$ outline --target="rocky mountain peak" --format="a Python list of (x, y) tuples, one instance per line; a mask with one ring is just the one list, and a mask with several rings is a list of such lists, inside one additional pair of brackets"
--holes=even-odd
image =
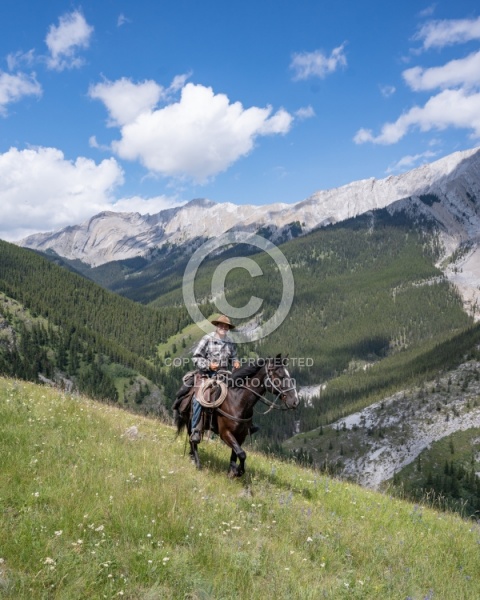
[[(462, 255), (461, 271), (457, 268), (446, 268), (447, 275), (461, 288), (476, 288), (480, 279), (480, 213), (480, 147), (452, 154), (402, 174), (379, 179), (372, 178), (356, 181), (340, 187), (316, 192), (305, 200), (292, 204), (283, 203), (264, 205), (236, 205), (232, 203), (217, 203), (205, 198), (196, 198), (183, 205), (162, 211), (155, 215), (145, 215), (105, 211), (78, 225), (74, 225), (55, 232), (36, 234), (20, 241), (19, 245), (42, 251), (52, 250), (66, 259), (78, 259), (92, 266), (98, 266), (107, 262), (149, 255), (156, 249), (167, 243), (181, 245), (196, 239), (207, 239), (234, 228), (254, 233), (263, 227), (280, 230), (295, 222), (300, 222), (303, 234), (317, 227), (337, 222), (377, 209), (388, 207), (389, 211), (403, 210), (426, 217), (437, 224), (446, 255), (452, 254), (458, 247), (468, 245), (468, 251)], [(472, 306), (477, 300), (478, 289), (471, 300)]]

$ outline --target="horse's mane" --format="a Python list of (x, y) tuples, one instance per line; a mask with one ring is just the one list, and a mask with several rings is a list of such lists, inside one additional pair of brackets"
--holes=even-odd
[(247, 364), (233, 371), (233, 372), (228, 383), (229, 387), (235, 387), (244, 384), (246, 379), (258, 373), (258, 372), (266, 363), (265, 359), (255, 359), (249, 360)]

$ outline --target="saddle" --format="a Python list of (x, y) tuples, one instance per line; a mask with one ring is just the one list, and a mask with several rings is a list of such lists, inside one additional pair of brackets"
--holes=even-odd
[[(191, 410), (191, 403), (194, 395), (203, 408), (212, 409), (211, 411), (222, 404), (226, 397), (228, 390), (227, 385), (222, 381), (218, 379), (208, 377), (199, 372), (192, 373), (185, 375), (184, 384), (187, 386), (190, 382), (190, 386), (181, 400), (178, 411), (183, 415), (189, 415)], [(188, 375), (188, 384), (185, 380)]]

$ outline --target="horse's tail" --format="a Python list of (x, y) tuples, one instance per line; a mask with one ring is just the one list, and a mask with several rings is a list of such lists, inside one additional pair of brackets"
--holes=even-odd
[(191, 410), (192, 397), (194, 390), (193, 386), (184, 385), (179, 392), (173, 405), (173, 417), (174, 423), (177, 429), (177, 435), (178, 437), (188, 425), (189, 417)]
[(187, 421), (183, 418), (182, 413), (181, 414), (178, 410), (174, 410), (174, 423), (177, 429), (177, 436), (179, 436), (183, 431), (187, 425)]

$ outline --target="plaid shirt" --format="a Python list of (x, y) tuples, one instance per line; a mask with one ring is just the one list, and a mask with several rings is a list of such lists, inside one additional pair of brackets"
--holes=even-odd
[(237, 352), (235, 344), (228, 335), (223, 339), (216, 337), (215, 333), (211, 333), (204, 336), (200, 341), (194, 351), (192, 360), (195, 366), (200, 370), (208, 370), (211, 362), (215, 362), (219, 363), (221, 367), (226, 368), (237, 359)]

